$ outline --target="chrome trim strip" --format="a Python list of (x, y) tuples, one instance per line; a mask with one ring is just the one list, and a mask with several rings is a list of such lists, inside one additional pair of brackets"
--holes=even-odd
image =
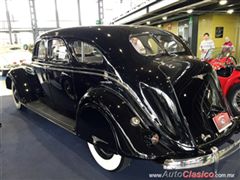
[(167, 159), (164, 161), (163, 168), (168, 170), (179, 169), (186, 169), (200, 167), (210, 165), (216, 163), (220, 162), (218, 161), (225, 158), (232, 154), (239, 149), (240, 149), (240, 138), (239, 140), (228, 146), (220, 150), (216, 147), (212, 147), (211, 149), (212, 153), (210, 154), (205, 155), (191, 158), (181, 159)]
[(33, 108), (27, 103), (28, 104), (23, 104), (23, 106), (24, 106), (28, 109), (40, 116), (46, 119), (52, 123), (57, 125), (58, 126), (59, 126), (71, 133), (75, 135), (77, 135), (77, 133), (76, 133), (74, 128), (62, 121), (58, 121), (52, 120), (55, 118), (50, 118), (50, 117), (45, 115), (41, 113), (37, 110)]
[[(143, 110), (153, 123), (154, 121), (155, 120), (151, 119), (151, 115), (146, 111), (146, 108), (142, 103), (140, 99), (134, 91), (126, 83), (122, 81), (121, 77), (117, 75), (117, 77), (120, 79), (117, 79), (113, 76), (114, 74), (106, 72), (107, 71), (102, 70), (98, 70), (98, 72), (91, 72), (91, 69), (84, 69), (76, 68), (76, 70), (66, 69), (56, 68), (48, 66), (48, 69), (57, 71), (61, 71), (74, 73), (85, 74), (93, 75), (103, 77), (104, 79), (111, 80), (118, 84), (130, 93), (136, 100), (136, 101), (141, 108), (143, 108)], [(146, 159), (150, 158), (152, 159), (156, 157), (154, 156), (149, 156), (146, 154), (140, 152), (134, 147), (126, 133), (118, 122), (113, 118), (118, 127), (119, 127), (121, 131), (124, 135), (132, 149), (142, 158)], [(135, 109), (130, 106), (130, 107), (135, 114), (139, 117), (143, 125), (146, 126), (146, 124), (141, 117), (135, 110)], [(39, 68), (43, 68), (44, 67), (34, 64), (31, 65)], [(88, 93), (89, 92), (87, 92), (83, 97)], [(108, 75), (105, 74), (108, 73)], [(90, 71), (87, 71), (88, 70)], [(109, 76), (110, 75), (112, 76)]]
[[(118, 75), (114, 75), (114, 74), (108, 72), (108, 74), (107, 79), (111, 80), (118, 84), (126, 90), (135, 98), (137, 103), (153, 123), (155, 124), (155, 120), (153, 119), (151, 115), (147, 110), (147, 109), (135, 92), (133, 91), (131, 87), (128, 86)], [(45, 64), (47, 65), (49, 70), (63, 71), (68, 72), (75, 73), (92, 75), (99, 76), (105, 78), (106, 78), (106, 74), (103, 73), (107, 71), (95, 69), (93, 70), (97, 72), (91, 72), (92, 69), (86, 68), (80, 68), (70, 67), (75, 69), (76, 70), (70, 69), (66, 69), (66, 67), (62, 66), (64, 68), (57, 68), (51, 67), (52, 65)], [(44, 68), (39, 64), (44, 64), (42, 63), (33, 63), (30, 65), (40, 68)], [(137, 112), (138, 118), (139, 116), (143, 124), (144, 122), (141, 118)], [(116, 76), (120, 79), (118, 79), (113, 76)]]

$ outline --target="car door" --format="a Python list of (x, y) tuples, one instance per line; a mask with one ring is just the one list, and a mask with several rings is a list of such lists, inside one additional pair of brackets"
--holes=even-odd
[[(35, 44), (34, 53), (33, 51), (33, 56), (32, 61), (33, 59), (32, 66), (32, 67), (36, 73), (39, 81), (43, 90), (43, 96), (39, 99), (43, 102), (51, 106), (53, 105), (52, 102), (51, 92), (50, 91), (48, 77), (46, 70), (47, 66), (48, 66), (47, 55), (47, 41), (46, 39), (42, 39)], [(29, 70), (31, 70), (30, 68)]]
[(47, 71), (49, 83), (49, 87), (52, 95), (52, 99), (55, 106), (56, 111), (57, 110), (62, 114), (74, 119), (75, 117), (76, 106), (75, 101), (75, 96), (73, 92), (73, 82), (72, 63), (71, 56), (64, 40), (60, 38), (54, 38), (49, 40), (48, 41), (48, 66)]
[(73, 78), (74, 84), (74, 88), (76, 99), (76, 103), (78, 103), (77, 101), (79, 101), (82, 96), (91, 88), (98, 86), (100, 82), (104, 80), (104, 76), (106, 73), (105, 68), (106, 66), (104, 62), (104, 58), (102, 54), (98, 48), (91, 44), (84, 42), (80, 40), (74, 40), (70, 42), (70, 43), (75, 59), (75, 68), (73, 76), (75, 77)]

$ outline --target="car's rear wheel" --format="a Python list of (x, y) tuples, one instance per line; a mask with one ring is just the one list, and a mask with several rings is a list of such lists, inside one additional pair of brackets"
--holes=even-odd
[(237, 84), (233, 86), (230, 90), (228, 94), (228, 97), (227, 98), (230, 106), (234, 115), (237, 116), (235, 115), (240, 115), (240, 84)]
[(94, 145), (90, 143), (88, 143), (88, 146), (91, 153), (96, 162), (104, 169), (108, 171), (120, 171), (126, 168), (130, 163), (130, 159), (127, 158), (120, 155), (114, 154)]
[(12, 88), (11, 86), (12, 92), (13, 100), (16, 108), (19, 110), (22, 110), (23, 108), (23, 106), (19, 99), (19, 95), (15, 85), (13, 81), (12, 83)]

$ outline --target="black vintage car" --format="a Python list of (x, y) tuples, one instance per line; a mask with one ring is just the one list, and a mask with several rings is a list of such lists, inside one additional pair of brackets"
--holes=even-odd
[(152, 27), (136, 26), (98, 26), (94, 27), (79, 27), (53, 30), (41, 35), (35, 45), (32, 62), (11, 70), (8, 74), (6, 80), (7, 88), (12, 89), (14, 101), (17, 109), (27, 108), (57, 124), (87, 141), (90, 151), (97, 163), (105, 169), (111, 171), (122, 169), (128, 165), (130, 158), (136, 158), (152, 160), (162, 164), (165, 169), (179, 169), (199, 167), (217, 162), (239, 148), (240, 140), (232, 138), (239, 132), (239, 118), (233, 117), (222, 95), (217, 77), (210, 65), (196, 60), (182, 40), (170, 33)]

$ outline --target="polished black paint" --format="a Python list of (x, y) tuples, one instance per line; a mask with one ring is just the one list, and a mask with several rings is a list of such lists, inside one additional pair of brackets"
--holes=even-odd
[[(137, 53), (129, 41), (129, 37), (134, 34), (140, 34), (144, 33), (171, 36), (181, 42), (179, 38), (172, 34), (152, 27), (136, 26), (94, 26), (92, 27), (80, 27), (55, 30), (42, 34), (38, 41), (48, 41), (54, 38), (58, 38), (64, 40), (69, 52), (69, 57), (68, 62), (53, 62), (47, 57), (42, 61), (33, 56), (33, 63), (29, 65), (24, 65), (9, 72), (6, 81), (7, 87), (11, 88), (11, 80), (15, 83), (21, 97), (20, 97), (23, 104), (29, 103), (37, 99), (47, 104), (62, 114), (73, 119), (76, 125), (74, 129), (77, 135), (90, 142), (93, 142), (93, 135), (100, 139), (96, 144), (112, 151), (126, 156), (147, 159), (159, 159), (163, 160), (169, 157), (190, 157), (204, 152), (198, 150), (202, 143), (195, 141), (201, 133), (206, 133), (205, 129), (192, 129), (194, 120), (185, 115), (191, 113), (187, 107), (181, 107), (186, 105), (182, 97), (183, 93), (181, 90), (188, 86), (198, 88), (196, 84), (191, 84), (193, 77), (204, 74), (215, 77), (214, 73), (208, 64), (196, 61), (184, 43), (185, 52), (176, 54), (164, 54), (151, 57), (143, 56)], [(76, 39), (80, 40), (98, 48), (103, 55), (103, 64), (90, 64), (78, 62), (71, 46), (71, 42)], [(160, 142), (156, 145), (152, 144), (150, 139), (154, 134), (158, 134), (160, 138)], [(138, 117), (141, 121), (138, 126), (132, 126), (130, 122), (132, 117)], [(195, 122), (196, 124), (210, 120), (206, 118)], [(226, 134), (233, 133), (235, 129), (231, 127), (231, 133), (227, 130)], [(211, 131), (217, 132), (215, 127), (211, 126)], [(220, 135), (223, 142), (225, 132)], [(227, 111), (227, 107), (224, 104), (223, 111)], [(215, 143), (214, 139), (211, 139), (211, 146)]]

